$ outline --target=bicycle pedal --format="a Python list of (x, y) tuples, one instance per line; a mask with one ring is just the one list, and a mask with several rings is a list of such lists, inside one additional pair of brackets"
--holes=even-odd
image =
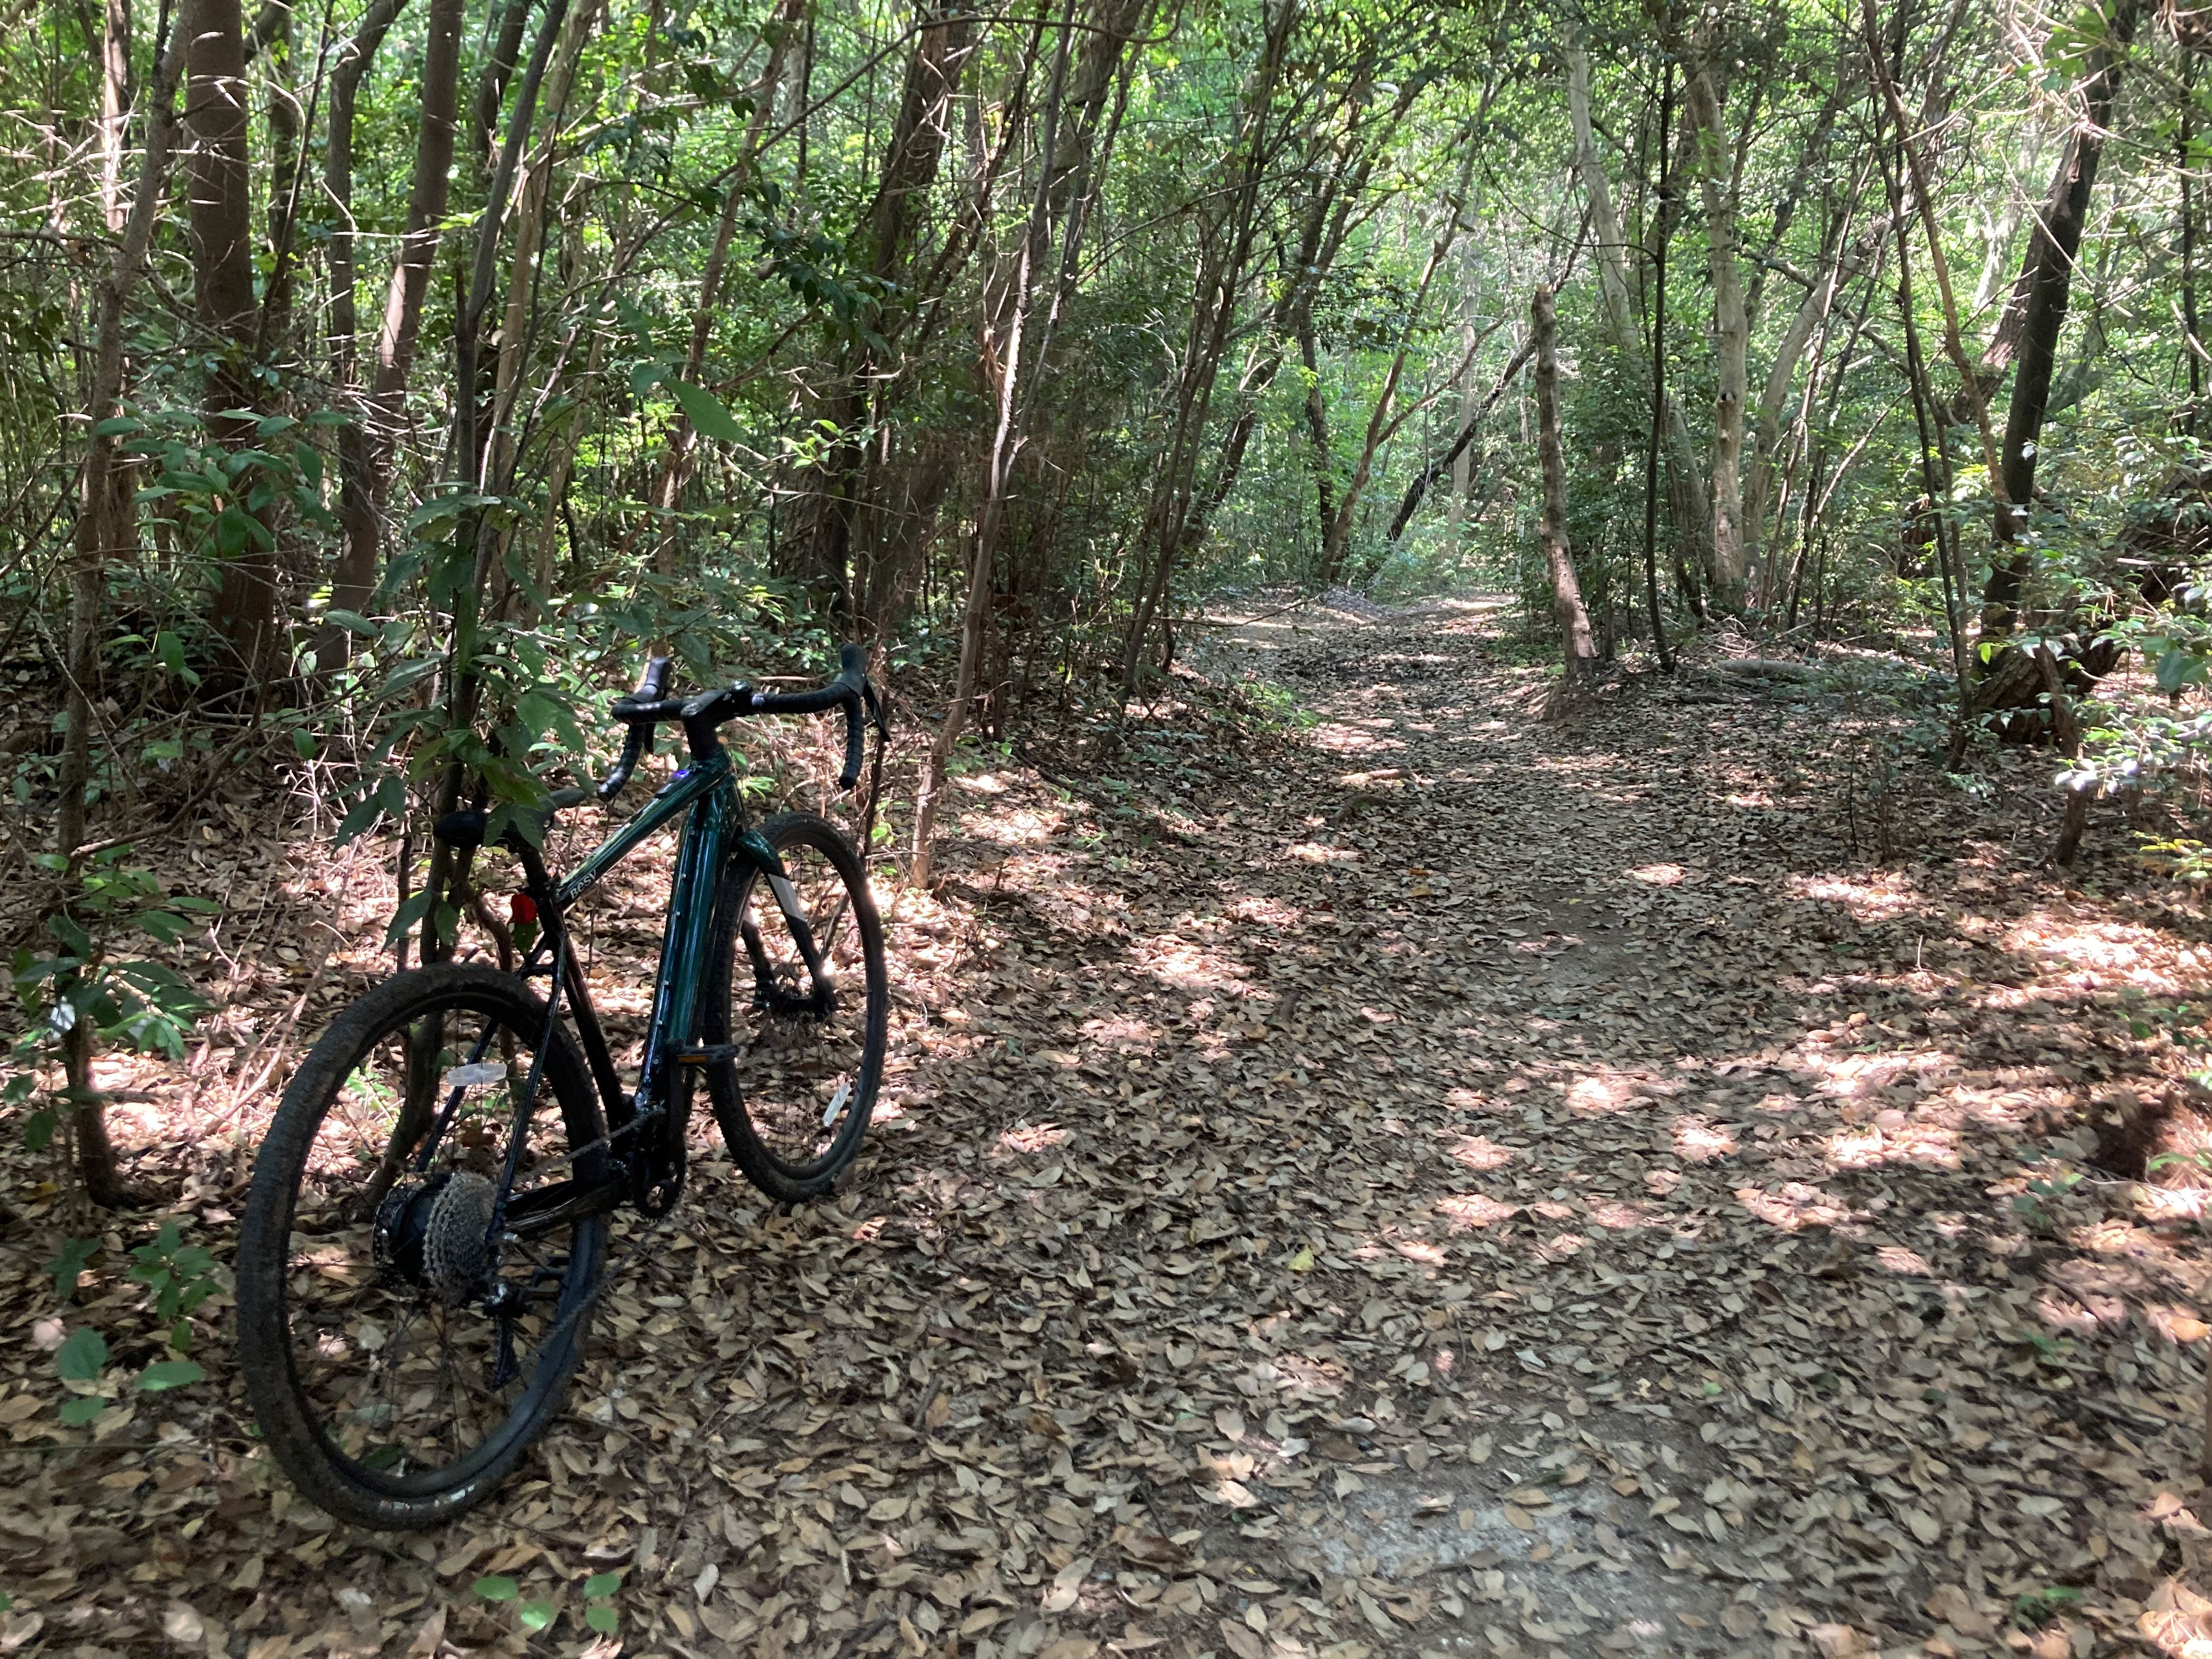
[(740, 1049), (737, 1044), (716, 1044), (701, 1046), (678, 1050), (673, 1056), (674, 1063), (684, 1066), (707, 1066), (732, 1061), (739, 1056)]

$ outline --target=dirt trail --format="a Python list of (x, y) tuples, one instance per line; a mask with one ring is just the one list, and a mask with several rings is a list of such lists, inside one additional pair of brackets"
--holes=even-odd
[(1739, 1654), (2185, 1651), (2209, 1587), (2191, 1467), (2200, 1370), (2189, 1303), (2201, 1266), (2187, 1200), (2081, 1172), (2098, 1123), (2177, 1087), (2172, 1030), (2209, 936), (2200, 914), (2130, 889), (2116, 863), (2099, 898), (2038, 870), (2039, 833), (2004, 788), (1984, 805), (1938, 783), (1856, 695), (1706, 684), (1632, 689), (1565, 732), (1533, 720), (1541, 676), (1513, 664), (1484, 605), (1256, 623), (1206, 647), (1216, 668), (1256, 662), (1304, 708), (1303, 729), (1273, 737), (1197, 686), (1139, 720), (1104, 782), (1066, 756), (961, 777), (945, 890), (899, 910), (904, 1059), (872, 1148), (836, 1204), (779, 1216), (707, 1164), (678, 1232), (611, 1301), (569, 1413), (496, 1505), (428, 1540), (364, 1539), (291, 1502), (232, 1417), (143, 1414), (100, 1454), (36, 1457), (0, 1534), (14, 1548), (16, 1647), (248, 1654), (522, 1649), (514, 1609), (471, 1595), (488, 1571), (560, 1604), (536, 1651), (582, 1647), (582, 1576), (619, 1565), (623, 1653), (1167, 1656)]

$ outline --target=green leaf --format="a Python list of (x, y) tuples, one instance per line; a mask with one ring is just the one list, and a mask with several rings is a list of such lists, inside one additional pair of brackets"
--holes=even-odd
[(98, 1395), (71, 1396), (62, 1403), (58, 1411), (59, 1419), (66, 1426), (81, 1426), (92, 1421), (111, 1403), (106, 1397)]
[(623, 1575), (617, 1571), (605, 1571), (592, 1575), (585, 1583), (583, 1592), (586, 1598), (595, 1600), (611, 1597), (617, 1593), (622, 1585)]
[(518, 1583), (512, 1577), (501, 1575), (491, 1575), (478, 1578), (472, 1587), (475, 1593), (488, 1601), (501, 1603), (516, 1599), (519, 1593)]
[(303, 760), (312, 759), (317, 751), (317, 744), (313, 733), (303, 726), (294, 728), (291, 733), (292, 743), (296, 753)]
[(597, 1602), (589, 1607), (586, 1613), (586, 1622), (590, 1628), (604, 1634), (613, 1634), (619, 1627), (619, 1615), (615, 1607), (606, 1602)]
[(71, 1298), (82, 1274), (100, 1247), (99, 1239), (71, 1238), (64, 1243), (55, 1260), (48, 1264), (48, 1270), (54, 1274), (58, 1295), (64, 1303)]
[(741, 442), (744, 433), (722, 402), (703, 389), (680, 380), (671, 383), (671, 389), (694, 428), (702, 435), (728, 442)]
[(155, 1392), (187, 1385), (203, 1380), (205, 1375), (204, 1368), (197, 1362), (186, 1359), (158, 1362), (147, 1367), (137, 1378), (136, 1387), (142, 1391)]
[(85, 929), (71, 917), (63, 914), (58, 914), (48, 920), (48, 930), (66, 950), (81, 960), (90, 958), (93, 953), (91, 939)]
[(89, 1382), (98, 1378), (106, 1364), (107, 1347), (103, 1335), (89, 1326), (78, 1328), (64, 1343), (55, 1356), (57, 1370), (64, 1380)]
[(526, 1632), (534, 1633), (544, 1630), (554, 1621), (556, 1610), (552, 1601), (545, 1599), (534, 1599), (522, 1603), (519, 1610), (520, 1622)]

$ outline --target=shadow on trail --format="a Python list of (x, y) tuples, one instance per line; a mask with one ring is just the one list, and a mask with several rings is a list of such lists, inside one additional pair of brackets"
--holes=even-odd
[[(189, 1559), (135, 1516), (106, 1545), (140, 1564), (98, 1600), (45, 1605), (56, 1633), (156, 1628), (167, 1595), (234, 1636), (345, 1651), (523, 1649), (513, 1607), (469, 1593), (488, 1572), (556, 1604), (553, 1640), (582, 1643), (583, 1577), (619, 1569), (623, 1640), (641, 1652), (1010, 1656), (1753, 1653), (1992, 1650), (2011, 1629), (2041, 1651), (2095, 1652), (2172, 1638), (2206, 1559), (2188, 1468), (2199, 1369), (2180, 1349), (2203, 1261), (2189, 1200), (2099, 1173), (2172, 1094), (2202, 921), (2100, 867), (2105, 897), (2042, 873), (2009, 805), (1967, 802), (1902, 758), (1883, 787), (1911, 861), (1863, 855), (1869, 717), (1816, 702), (1632, 686), (1575, 728), (1535, 725), (1541, 672), (1514, 665), (1482, 610), (1442, 608), (1271, 636), (1267, 672), (1304, 707), (1271, 732), (1202, 683), (1178, 680), (1109, 759), (1077, 744), (1040, 757), (1068, 788), (1012, 766), (957, 777), (939, 894), (902, 896), (891, 921), (900, 1029), (879, 1127), (839, 1199), (789, 1215), (764, 1206), (702, 1141), (687, 1209), (605, 1304), (569, 1410), (493, 1509), (398, 1547), (345, 1533), (289, 1498), (244, 1437), (216, 1435)], [(100, 1516), (111, 1465), (84, 1458), (42, 1493)], [(17, 1583), (77, 1559), (21, 1511)]]

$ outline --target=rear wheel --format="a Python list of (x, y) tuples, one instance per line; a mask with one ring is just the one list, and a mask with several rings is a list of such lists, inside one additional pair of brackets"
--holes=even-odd
[(890, 1002), (881, 927), (860, 857), (836, 827), (813, 814), (789, 813), (769, 818), (757, 828), (779, 856), (790, 883), (790, 901), (812, 937), (818, 969), (812, 967), (773, 881), (738, 856), (721, 876), (711, 970), (701, 1026), (705, 1043), (734, 1047), (735, 1058), (707, 1067), (708, 1095), (732, 1157), (750, 1180), (774, 1198), (794, 1201), (820, 1194), (857, 1154), (872, 1113), (887, 1042)]
[[(258, 1156), (242, 1224), (238, 1263), (240, 1367), (248, 1401), (277, 1459), (305, 1496), (336, 1516), (374, 1528), (416, 1528), (435, 1524), (488, 1496), (555, 1413), (580, 1353), (589, 1295), (603, 1261), (605, 1217), (574, 1218), (542, 1231), (518, 1222), (526, 1193), (560, 1179), (594, 1185), (606, 1178), (605, 1150), (592, 1150), (533, 1183), (531, 1172), (601, 1139), (598, 1101), (573, 1048), (556, 1027), (549, 1043), (544, 1005), (516, 979), (484, 966), (444, 964), (395, 975), (348, 1008), (310, 1053), (288, 1086)], [(489, 1237), (517, 1103), (539, 1058), (538, 1101), (501, 1237)]]

